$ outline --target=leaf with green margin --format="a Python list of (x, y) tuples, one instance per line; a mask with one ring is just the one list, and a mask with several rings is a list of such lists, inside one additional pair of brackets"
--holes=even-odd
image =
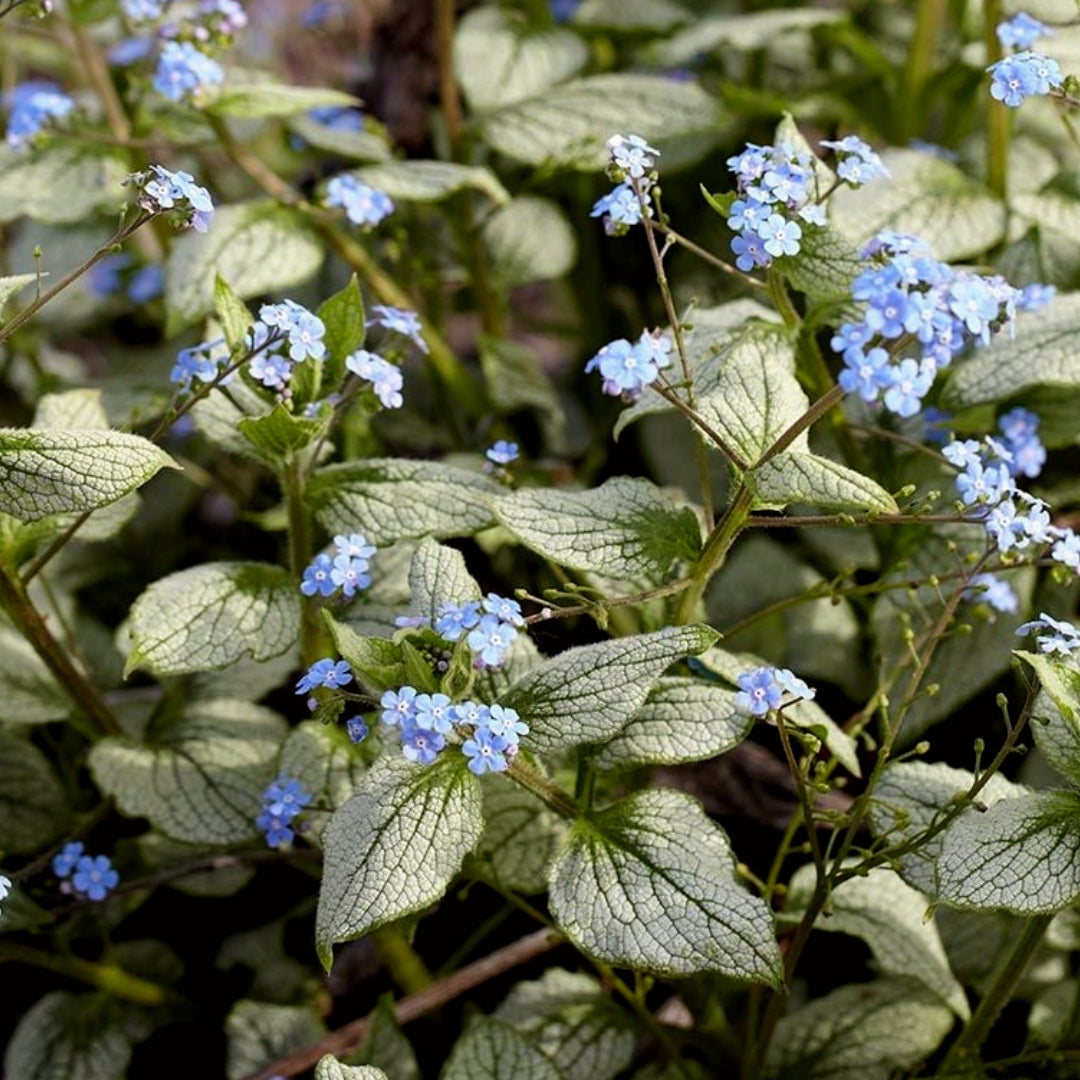
[(1040, 689), (1032, 710), (1031, 727), (1036, 743), (1051, 766), (1075, 784), (1080, 785), (1080, 674), (1073, 665), (1066, 661), (1056, 660), (1047, 655), (1018, 651), (1015, 653), (1032, 667), (1040, 681)]
[(115, 798), (120, 811), (131, 817), (145, 816), (157, 829), (174, 839), (190, 843), (231, 844), (251, 839), (256, 833), (254, 819), (259, 810), (263, 791), (276, 773), (278, 751), (287, 728), (280, 716), (269, 710), (238, 699), (193, 702), (180, 715), (168, 721), (143, 744), (125, 736), (107, 737), (93, 746), (88, 763), (98, 787)]
[(468, 571), (462, 554), (455, 549), (440, 544), (426, 536), (417, 546), (410, 565), (409, 582), (412, 606), (419, 614), (435, 620), (444, 604), (458, 605), (468, 601), (480, 599), (482, 594), (479, 586)]
[(478, 846), (466, 865), (469, 871), (523, 895), (536, 895), (546, 891), (548, 867), (565, 837), (565, 823), (534, 796), (509, 779), (494, 773), (482, 776), (483, 810), (486, 824)]
[(568, 649), (527, 674), (500, 697), (502, 704), (516, 709), (531, 728), (522, 745), (541, 754), (571, 746), (605, 741), (615, 735), (644, 703), (651, 688), (668, 667), (689, 655), (697, 655), (715, 643), (719, 634), (705, 624), (682, 627), (669, 627), (660, 631)]
[(645, 764), (671, 764), (704, 760), (725, 753), (744, 740), (753, 726), (755, 718), (735, 708), (736, 692), (714, 682), (684, 677), (664, 677), (659, 680), (644, 703), (614, 737), (602, 746), (592, 760), (595, 766), (604, 770), (627, 768)]
[(723, 139), (728, 121), (719, 101), (694, 83), (674, 81), (660, 76), (637, 74), (601, 74), (573, 80), (550, 89), (537, 96), (486, 113), (478, 120), (481, 136), (495, 150), (517, 161), (536, 166), (558, 166), (586, 171), (602, 171), (608, 159), (606, 140), (611, 133), (630, 130), (649, 140), (663, 140), (668, 162), (677, 156), (672, 143), (696, 139), (699, 152)]
[[(906, 976), (916, 979), (933, 992), (963, 1020), (970, 1018), (970, 1009), (963, 988), (953, 973), (936, 925), (927, 919), (928, 897), (908, 885), (891, 869), (875, 867), (862, 876), (847, 879), (830, 892), (829, 915), (817, 918), (814, 929), (859, 937), (870, 947), (880, 971), (889, 976)], [(782, 920), (797, 922), (810, 902), (815, 884), (815, 868), (808, 863), (797, 870), (789, 885)]]
[(634, 1056), (637, 1037), (634, 1023), (625, 1010), (614, 1003), (595, 979), (584, 973), (555, 968), (547, 971), (539, 980), (519, 983), (492, 1015), (494, 1019), (508, 1023), (531, 1040), (559, 1066), (569, 1080), (610, 1080), (629, 1066)]
[(77, 224), (99, 210), (115, 213), (128, 201), (122, 184), (131, 169), (122, 152), (58, 140), (38, 152), (27, 152), (0, 145), (0, 222), (9, 222), (24, 216), (38, 222), (58, 225)]
[(349, 1055), (352, 1062), (383, 1070), (394, 1080), (421, 1080), (420, 1069), (411, 1045), (399, 1026), (395, 1012), (393, 994), (388, 992), (380, 997), (373, 1011), (369, 1014), (370, 1024), (367, 1037), (360, 1049)]
[(222, 276), (241, 299), (268, 293), (278, 294), (311, 278), (322, 264), (326, 250), (299, 211), (264, 200), (222, 206), (216, 211), (214, 227), (205, 234), (186, 232), (174, 241), (165, 265), (166, 335), (173, 336), (213, 310), (215, 277)]
[(576, 234), (565, 213), (557, 203), (552, 200), (531, 195), (521, 195), (494, 211), (484, 222), (482, 237), (488, 253), (492, 278), (508, 289), (538, 281), (556, 280), (569, 273), (576, 263), (578, 252)]
[(39, 281), (39, 275), (35, 273), (6, 276), (0, 276), (0, 312), (8, 302), (28, 285)]
[(828, 458), (806, 451), (786, 450), (748, 472), (746, 478), (754, 493), (756, 505), (778, 510), (794, 502), (814, 507), (875, 513), (897, 513), (899, 508), (890, 493), (870, 478)]
[(357, 1066), (344, 1064), (328, 1053), (320, 1058), (315, 1067), (314, 1080), (390, 1080), (381, 1069), (370, 1066)]
[(498, 205), (510, 202), (510, 194), (491, 170), (483, 166), (471, 166), (448, 161), (411, 159), (406, 161), (387, 161), (362, 167), (355, 172), (356, 177), (366, 185), (384, 192), (393, 199), (425, 203), (440, 201), (463, 190), (472, 189), (485, 195)]
[[(828, 750), (847, 771), (857, 777), (862, 775), (854, 738), (846, 732), (813, 700), (795, 701), (784, 709), (784, 717), (791, 724), (823, 741)], [(718, 647), (712, 647), (703, 653), (691, 665), (694, 670), (709, 672), (735, 687), (739, 675), (758, 667), (769, 666), (753, 654), (731, 652)]]
[(569, 491), (550, 489), (526, 489), (498, 498), (494, 503), (496, 518), (528, 548), (562, 566), (620, 577), (662, 580), (677, 562), (695, 562), (701, 551), (701, 528), (694, 510), (678, 503), (648, 480), (630, 477), (614, 477), (593, 490)]
[(582, 71), (589, 59), (588, 47), (577, 34), (563, 28), (531, 29), (522, 12), (485, 7), (467, 12), (459, 22), (453, 45), (453, 62), (455, 74), (470, 107), (475, 112), (497, 109), (538, 95)]
[(1038, 312), (1019, 315), (1015, 335), (1001, 334), (988, 347), (976, 350), (973, 356), (959, 364), (951, 373), (945, 389), (945, 405), (950, 408), (1002, 401), (1040, 387), (1048, 387), (1057, 391), (1077, 389), (1080, 385), (1080, 355), (1075, 346), (1080, 330), (1080, 292), (1058, 295)]
[(157, 675), (174, 675), (222, 668), (246, 656), (265, 661), (284, 652), (297, 641), (300, 629), (300, 592), (290, 573), (282, 567), (254, 562), (217, 562), (204, 564), (171, 574), (150, 585), (135, 602), (130, 613), (131, 651), (125, 664), (125, 675), (140, 667)]
[(393, 155), (385, 137), (372, 131), (354, 131), (337, 128), (325, 124), (305, 115), (289, 118), (289, 127), (297, 135), (312, 146), (349, 160), (368, 161), (380, 161), (388, 159)]
[(361, 347), (366, 335), (364, 304), (355, 272), (345, 287), (325, 301), (318, 309), (317, 315), (326, 328), (323, 340), (326, 352), (323, 362), (323, 383), (329, 386), (337, 386), (344, 375), (346, 358)]
[(20, 854), (39, 851), (63, 835), (70, 823), (71, 813), (65, 791), (45, 754), (26, 737), (0, 728), (0, 852)]
[(223, 89), (205, 111), (217, 116), (250, 119), (259, 118), (284, 118), (307, 113), (314, 109), (331, 107), (346, 108), (360, 105), (359, 100), (343, 92), (323, 87), (289, 85), (272, 82), (240, 84)]
[(818, 227), (808, 225), (803, 227), (798, 255), (776, 260), (776, 265), (792, 287), (818, 303), (850, 298), (850, 288), (854, 279), (865, 267), (854, 246), (832, 226)]
[(325, 1034), (325, 1026), (312, 1005), (308, 1006), (270, 1004), (242, 998), (232, 1008), (225, 1021), (226, 1049), (226, 1074), (229, 1080), (239, 1080), (293, 1051), (319, 1041)]
[(315, 471), (304, 495), (319, 522), (330, 533), (349, 533), (361, 527), (371, 543), (381, 546), (401, 540), (430, 536), (437, 539), (471, 535), (495, 523), (490, 497), (505, 490), (483, 475), (440, 463), (415, 460), (387, 458), (331, 465)]
[(271, 460), (280, 461), (288, 454), (302, 449), (317, 441), (327, 433), (333, 413), (329, 407), (321, 409), (317, 419), (294, 415), (279, 401), (267, 415), (256, 418), (248, 417), (240, 419), (237, 426), (241, 434), (259, 451)]
[(116, 1019), (103, 1016), (101, 998), (91, 994), (78, 995), (64, 991), (54, 991), (41, 998), (19, 1018), (4, 1055), (4, 1077), (21, 1080), (122, 1080), (126, 1075), (133, 1047)]
[(446, 756), (425, 767), (396, 758), (383, 757), (363, 778), (352, 798), (334, 813), (323, 835), (325, 860), (316, 918), (316, 944), (320, 960), (328, 971), (331, 965), (333, 944), (359, 938), (379, 927), (423, 909), (439, 900), (482, 833), (483, 819), (479, 781), (466, 767), (463, 755)]
[(246, 305), (221, 275), (217, 273), (214, 284), (214, 311), (230, 350), (235, 350), (245, 343), (250, 328), (255, 320)]
[[(868, 814), (869, 829), (876, 838), (888, 838), (890, 846), (907, 843), (935, 822), (943, 811), (953, 806), (956, 799), (970, 789), (975, 777), (970, 772), (940, 763), (917, 762), (892, 762), (886, 766), (874, 791)], [(943, 838), (940, 833), (897, 859), (896, 866), (902, 878), (911, 886), (931, 897), (936, 896), (935, 867), (942, 850)], [(1002, 799), (1017, 799), (1027, 790), (995, 773), (978, 795), (978, 802), (984, 806), (992, 806)], [(958, 820), (977, 813), (975, 809), (966, 809)]]
[(772, 1080), (890, 1080), (900, 1072), (907, 1073), (931, 1055), (954, 1025), (954, 1014), (937, 996), (913, 979), (888, 978), (841, 987), (793, 1011), (779, 1021), (766, 1061), (765, 1076)]
[(768, 48), (789, 35), (804, 33), (818, 26), (848, 18), (846, 12), (813, 9), (782, 9), (736, 15), (727, 14), (695, 19), (692, 25), (651, 50), (649, 55), (663, 66), (679, 67), (687, 64), (704, 53), (719, 49), (749, 51)]
[(35, 724), (65, 719), (71, 710), (70, 700), (29, 643), (23, 636), (8, 626), (0, 625), (0, 720), (17, 724)]
[(1005, 236), (1006, 208), (985, 187), (973, 180), (956, 166), (934, 154), (910, 149), (895, 148), (882, 151), (882, 160), (891, 173), (891, 180), (855, 189), (841, 187), (833, 196), (830, 203), (831, 224), (855, 246), (860, 247), (876, 233), (888, 229), (921, 237), (927, 242), (938, 259), (950, 261), (973, 257), (993, 247)]
[(473, 1021), (458, 1040), (438, 1080), (569, 1080), (555, 1062), (532, 1042), (514, 1028), (498, 1020), (488, 1017), (482, 1017)]
[(335, 620), (325, 609), (322, 614), (340, 656), (348, 662), (359, 685), (373, 695), (379, 695), (387, 689), (397, 689), (407, 682), (401, 646), (387, 639), (360, 635), (351, 625)]
[(582, 952), (604, 962), (673, 978), (708, 971), (778, 987), (782, 979), (782, 962), (768, 905), (745, 890), (736, 873), (736, 862), (726, 834), (707, 818), (698, 802), (678, 792), (658, 789), (637, 792), (606, 809), (575, 820), (566, 846), (551, 868), (549, 905), (556, 923)]
[(670, 0), (584, 0), (574, 12), (571, 20), (573, 25), (619, 32), (651, 32), (662, 33), (676, 26), (692, 21), (696, 17), (683, 6)]
[(25, 522), (34, 522), (54, 515), (83, 513), (115, 502), (147, 481), (163, 468), (177, 467), (169, 455), (143, 437), (115, 431), (0, 428), (0, 511)]
[(1080, 894), (1080, 797), (1072, 791), (1037, 791), (997, 802), (984, 813), (965, 813), (945, 831), (937, 866), (937, 895), (943, 902), (959, 907), (981, 910), (1004, 910), (1023, 915), (1053, 912), (1069, 906)]

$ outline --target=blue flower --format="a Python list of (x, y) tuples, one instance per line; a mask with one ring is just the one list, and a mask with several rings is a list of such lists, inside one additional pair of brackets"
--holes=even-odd
[(170, 374), (171, 381), (181, 389), (188, 389), (193, 379), (206, 383), (213, 382), (220, 372), (220, 361), (228, 356), (225, 340), (221, 338), (184, 349), (180, 351)]
[(485, 612), (495, 616), (502, 621), (517, 627), (524, 627), (525, 623), (519, 602), (514, 599), (503, 597), (493, 592), (489, 592), (482, 602), (482, 606)]
[(468, 768), (478, 776), (487, 771), (494, 772), (504, 772), (510, 767), (505, 753), (509, 745), (506, 739), (485, 728), (478, 728), (471, 737), (462, 743), (462, 753), (469, 759)]
[(334, 566), (333, 560), (326, 554), (318, 554), (304, 571), (300, 589), (303, 594), (310, 597), (318, 594), (325, 597), (332, 595), (336, 590), (337, 585), (332, 577)]
[(788, 669), (780, 668), (774, 670), (774, 676), (778, 684), (784, 692), (800, 700), (813, 700), (816, 696), (816, 690), (812, 689), (805, 681), (795, 675)]
[(369, 727), (360, 715), (356, 715), (346, 719), (346, 731), (351, 742), (355, 744), (363, 741), (369, 733)]
[(739, 690), (735, 698), (735, 707), (739, 710), (755, 716), (763, 716), (780, 706), (783, 695), (782, 689), (775, 677), (775, 669), (767, 667), (763, 667), (739, 675), (736, 680)]
[(395, 208), (393, 202), (386, 194), (363, 183), (353, 175), (345, 173), (334, 177), (327, 183), (325, 205), (344, 209), (346, 216), (352, 223), (363, 226), (375, 226), (391, 213)]
[(364, 132), (364, 116), (360, 110), (349, 106), (323, 106), (314, 108), (308, 111), (307, 116), (313, 121), (330, 129), (345, 132)]
[(312, 800), (312, 796), (304, 790), (299, 780), (281, 776), (267, 787), (262, 796), (264, 809), (274, 816), (289, 820), (298, 815)]
[(622, 235), (630, 227), (639, 223), (642, 218), (644, 201), (644, 213), (652, 217), (651, 198), (647, 192), (642, 192), (640, 197), (633, 189), (629, 182), (623, 182), (595, 202), (590, 213), (591, 217), (603, 217), (603, 224), (608, 235)]
[(1036, 310), (1050, 302), (1057, 293), (1056, 286), (1034, 283), (1023, 288), (1016, 301), (1017, 308), (1022, 311), (1031, 311)]
[(369, 559), (376, 554), (377, 548), (369, 543), (363, 534), (354, 533), (349, 535), (339, 534), (334, 536), (333, 541), (337, 553), (352, 558)]
[(380, 700), (382, 723), (388, 726), (406, 725), (415, 719), (417, 690), (410, 686), (403, 686), (396, 691), (388, 690), (383, 693)]
[(61, 91), (57, 84), (44, 80), (32, 80), (14, 87), (3, 95), (3, 102), (9, 111), (6, 139), (8, 145), (16, 149), (26, 145), (44, 128), (48, 121), (66, 116), (74, 107), (74, 100)]
[(80, 841), (73, 841), (65, 844), (59, 853), (52, 859), (52, 868), (55, 875), (62, 879), (69, 877), (79, 859), (84, 853), (84, 844)]
[(991, 97), (1010, 107), (1018, 107), (1026, 96), (1049, 94), (1051, 88), (1060, 88), (1063, 82), (1063, 76), (1057, 62), (1047, 57), (1029, 52), (1022, 52), (998, 61), (987, 69), (991, 75)]
[(478, 625), (480, 621), (480, 603), (476, 601), (469, 601), (459, 605), (443, 603), (437, 611), (434, 628), (439, 635), (449, 642), (457, 642), (465, 633)]
[(887, 179), (891, 176), (878, 154), (864, 141), (853, 135), (849, 135), (840, 140), (822, 140), (820, 145), (834, 150), (838, 155), (837, 175), (855, 188), (875, 179)]
[(465, 724), (475, 727), (487, 726), (491, 710), (486, 704), (468, 699), (455, 705), (452, 710), (453, 722), (457, 724)]
[(1080, 631), (1069, 622), (1057, 620), (1042, 612), (1039, 618), (1024, 624), (1015, 631), (1019, 635), (1034, 633), (1038, 635), (1037, 639), (1039, 651), (1046, 654), (1069, 655), (1080, 650)]
[(912, 358), (907, 358), (889, 370), (889, 383), (883, 395), (884, 406), (890, 411), (905, 418), (916, 415), (920, 408), (922, 399), (929, 391), (936, 373), (932, 363), (925, 361), (921, 363)]
[(519, 455), (519, 447), (517, 443), (502, 440), (498, 440), (486, 450), (485, 455), (490, 462), (497, 465), (504, 466), (518, 459)]
[(84, 895), (92, 901), (101, 901), (119, 882), (119, 875), (112, 867), (111, 861), (107, 856), (101, 855), (95, 857), (83, 855), (77, 860), (71, 881), (75, 893)]
[(318, 687), (325, 687), (333, 689), (346, 685), (351, 682), (353, 678), (349, 664), (345, 661), (334, 662), (331, 658), (324, 658), (314, 663), (297, 683), (296, 694), (307, 694)]
[(508, 746), (516, 746), (521, 736), (528, 734), (530, 729), (513, 708), (496, 704), (490, 706), (484, 726), (494, 735), (505, 739)]
[(132, 275), (127, 290), (129, 299), (136, 303), (145, 303), (162, 295), (164, 288), (164, 275), (163, 268), (158, 264), (150, 264), (140, 268)]
[(1019, 598), (1009, 584), (990, 573), (982, 573), (973, 578), (969, 587), (964, 590), (962, 596), (965, 600), (985, 603), (995, 610), (1003, 613), (1014, 614), (1019, 610)]
[(295, 836), (294, 830), (290, 827), (288, 819), (273, 815), (264, 809), (255, 819), (255, 826), (264, 832), (266, 841), (269, 847), (274, 848), (291, 843)]
[(128, 37), (120, 40), (109, 48), (106, 55), (109, 63), (119, 67), (127, 67), (141, 60), (150, 55), (154, 48), (154, 43), (150, 38)]
[(183, 171), (172, 172), (157, 164), (151, 165), (148, 173), (136, 174), (133, 180), (140, 185), (139, 206), (151, 213), (176, 211), (181, 225), (193, 227), (197, 232), (206, 232), (214, 213), (213, 203), (208, 191), (195, 182), (192, 175)]
[(852, 348), (844, 353), (845, 368), (838, 375), (838, 384), (848, 393), (857, 393), (862, 400), (868, 403), (877, 401), (881, 391), (889, 385), (890, 373), (889, 356), (885, 349), (876, 347), (860, 357)]
[(291, 379), (292, 371), (292, 365), (287, 357), (274, 353), (260, 352), (252, 358), (248, 366), (248, 371), (253, 378), (268, 388), (283, 391)]
[(347, 555), (339, 554), (333, 560), (330, 576), (333, 585), (341, 588), (344, 595), (350, 598), (354, 596), (357, 589), (365, 588), (371, 584), (371, 577), (366, 572), (368, 568), (368, 561), (363, 558), (351, 558)]
[(598, 369), (603, 378), (602, 392), (614, 396), (623, 395), (631, 399), (639, 395), (645, 387), (656, 381), (662, 366), (666, 366), (670, 362), (665, 351), (657, 345), (649, 335), (644, 335), (634, 345), (625, 339), (617, 339), (604, 346), (586, 365), (585, 372), (589, 373)]
[(376, 396), (385, 408), (400, 408), (403, 404), (403, 397), (401, 391), (403, 387), (403, 378), (400, 368), (376, 354), (362, 349), (356, 351), (346, 358), (345, 365), (348, 370), (371, 383)]
[(444, 735), (450, 731), (453, 723), (452, 704), (448, 696), (441, 693), (417, 694), (414, 704), (415, 709), (412, 719), (417, 728), (427, 731), (434, 731)]
[(1051, 36), (1055, 33), (1050, 27), (1040, 21), (1025, 13), (1021, 12), (1013, 17), (998, 24), (996, 28), (996, 34), (1003, 47), (1011, 48), (1029, 49), (1040, 36)]
[(1005, 438), (1006, 446), (1014, 465), (1015, 471), (1030, 478), (1038, 476), (1046, 459), (1046, 450), (1038, 436), (1039, 419), (1037, 415), (1021, 407), (1015, 407), (999, 419), (999, 429)]
[(467, 640), (470, 649), (479, 654), (478, 659), (484, 667), (498, 667), (504, 660), (517, 635), (516, 628), (499, 620), (496, 615), (484, 615), (477, 627), (469, 632)]
[(624, 136), (615, 133), (607, 141), (611, 167), (619, 173), (640, 180), (655, 164), (654, 156), (660, 156), (660, 152), (651, 146), (641, 137), (637, 135)]
[(401, 726), (401, 738), (402, 752), (406, 759), (426, 765), (432, 763), (438, 754), (446, 745), (444, 736), (437, 731), (421, 729), (414, 721), (408, 721)]
[(224, 72), (220, 65), (189, 42), (167, 41), (162, 48), (152, 86), (170, 100), (177, 102), (193, 97), (206, 87), (223, 84)]
[(121, 252), (103, 257), (87, 272), (85, 280), (88, 289), (95, 297), (102, 298), (110, 296), (121, 288), (121, 271), (130, 266), (133, 260), (131, 255), (125, 252)]
[(375, 317), (368, 321), (367, 325), (376, 324), (410, 339), (422, 352), (427, 353), (428, 349), (422, 335), (422, 328), (418, 317), (415, 312), (386, 305), (373, 305), (372, 310)]
[(733, 252), (736, 256), (736, 267), (744, 272), (749, 272), (757, 267), (768, 267), (771, 263), (771, 257), (765, 250), (763, 241), (756, 234), (744, 233), (734, 237), (731, 244)]

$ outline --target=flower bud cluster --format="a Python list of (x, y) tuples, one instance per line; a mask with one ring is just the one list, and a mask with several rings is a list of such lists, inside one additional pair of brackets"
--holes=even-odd
[(192, 227), (198, 232), (206, 232), (213, 217), (214, 207), (208, 191), (196, 183), (192, 175), (184, 171), (173, 172), (157, 164), (150, 166), (149, 171), (133, 174), (127, 181), (139, 189), (138, 206), (150, 213), (168, 213), (176, 227)]
[(642, 136), (614, 134), (607, 141), (609, 160), (607, 171), (609, 178), (618, 182), (616, 187), (594, 204), (590, 216), (602, 218), (607, 235), (623, 235), (644, 216), (652, 217), (653, 213), (649, 191), (657, 179), (654, 171), (655, 159), (661, 152), (650, 146)]

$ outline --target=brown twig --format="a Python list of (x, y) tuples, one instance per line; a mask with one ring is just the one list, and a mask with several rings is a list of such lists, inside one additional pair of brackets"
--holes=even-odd
[[(545, 927), (460, 969), (448, 977), (417, 993), (408, 996), (395, 1005), (394, 1013), (397, 1023), (402, 1025), (434, 1011), (471, 990), (508, 971), (532, 960), (561, 945), (565, 939)], [(370, 1031), (373, 1014), (345, 1025), (318, 1041), (268, 1064), (242, 1080), (268, 1080), (275, 1076), (291, 1077), (311, 1068), (326, 1054), (340, 1056), (348, 1053), (361, 1043)]]

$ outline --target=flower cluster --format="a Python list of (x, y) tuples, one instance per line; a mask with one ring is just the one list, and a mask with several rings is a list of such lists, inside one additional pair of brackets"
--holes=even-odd
[(409, 760), (429, 765), (447, 745), (447, 736), (454, 732), (462, 738), (461, 750), (469, 760), (467, 767), (476, 774), (506, 771), (517, 751), (520, 738), (530, 730), (514, 709), (495, 704), (490, 706), (470, 700), (454, 704), (445, 693), (421, 694), (413, 687), (407, 685), (384, 693), (380, 700), (382, 724), (398, 729), (403, 755)]
[(171, 101), (177, 102), (194, 99), (207, 87), (221, 85), (224, 81), (224, 71), (219, 63), (188, 41), (167, 41), (163, 46), (159, 55), (152, 87)]
[(415, 312), (387, 305), (373, 305), (372, 312), (374, 317), (366, 322), (367, 326), (376, 325), (408, 338), (424, 353), (428, 353), (428, 347), (422, 336), (422, 329), (419, 318)]
[[(938, 372), (950, 364), (953, 357), (973, 343), (986, 344), (993, 333), (1013, 321), (1020, 293), (999, 276), (985, 277), (953, 268), (931, 257), (925, 243), (915, 237), (886, 232), (876, 235), (860, 254), (873, 263), (852, 282), (851, 297), (865, 306), (862, 319), (843, 324), (830, 342), (834, 351), (841, 354), (845, 365), (837, 380), (843, 389), (870, 404), (881, 400), (886, 409), (906, 418), (916, 415)], [(918, 355), (897, 359), (889, 352), (888, 342), (910, 342)]]
[(739, 675), (736, 680), (739, 690), (735, 699), (735, 707), (742, 712), (755, 716), (762, 716), (781, 707), (785, 693), (797, 700), (812, 700), (817, 693), (788, 669), (769, 667), (761, 667)]
[(1052, 89), (1060, 89), (1065, 79), (1056, 60), (1026, 50), (1004, 58), (991, 65), (987, 70), (991, 75), (990, 93), (993, 98), (1010, 107), (1018, 107), (1027, 96), (1048, 95)]
[(643, 331), (637, 342), (633, 343), (625, 339), (617, 339), (604, 346), (586, 363), (585, 372), (599, 371), (603, 379), (602, 389), (605, 394), (622, 397), (629, 401), (636, 400), (645, 387), (656, 381), (661, 371), (671, 365), (672, 338), (666, 331)]
[(402, 408), (403, 402), (403, 376), (400, 368), (375, 353), (360, 349), (348, 356), (345, 361), (345, 368), (370, 383), (375, 395), (384, 407), (390, 409)]
[(52, 868), (55, 875), (63, 881), (62, 889), (93, 901), (101, 901), (119, 883), (119, 877), (107, 855), (92, 856), (84, 854), (84, 845), (80, 840), (66, 843), (52, 861)]
[(312, 796), (304, 790), (299, 780), (280, 775), (262, 794), (262, 809), (255, 819), (256, 826), (264, 832), (267, 844), (272, 848), (291, 843), (297, 831), (291, 826), (294, 820), (312, 800)]
[(434, 629), (444, 640), (454, 643), (465, 637), (469, 648), (477, 655), (474, 664), (478, 669), (500, 667), (525, 623), (518, 602), (491, 592), (481, 601), (467, 601), (461, 604), (444, 603), (440, 606), (434, 621)]
[(350, 665), (344, 660), (335, 662), (332, 658), (323, 658), (314, 663), (296, 684), (296, 694), (307, 694), (320, 687), (331, 689), (336, 689), (346, 685), (353, 681), (353, 677)]
[(66, 116), (74, 107), (74, 101), (53, 82), (45, 80), (32, 80), (16, 86), (3, 94), (3, 103), (9, 112), (6, 141), (9, 146), (17, 149), (29, 144), (50, 120)]
[(358, 590), (370, 586), (369, 561), (377, 549), (361, 534), (334, 536), (335, 550), (333, 556), (321, 552), (304, 571), (300, 589), (305, 596), (332, 597), (339, 589), (346, 598), (352, 598)]
[(181, 390), (187, 390), (194, 379), (204, 383), (211, 383), (217, 378), (221, 370), (222, 362), (228, 359), (229, 351), (224, 338), (220, 338), (206, 342), (180, 350), (170, 375), (170, 380)]
[(192, 227), (198, 232), (206, 232), (213, 217), (214, 207), (208, 191), (196, 183), (192, 175), (183, 171), (172, 172), (159, 165), (151, 165), (149, 172), (133, 174), (128, 181), (139, 188), (138, 205), (149, 213), (170, 213), (178, 227)]
[(607, 172), (610, 178), (618, 182), (614, 189), (595, 203), (589, 216), (602, 218), (607, 235), (623, 235), (632, 226), (640, 222), (643, 215), (652, 216), (650, 189), (655, 181), (654, 164), (660, 152), (651, 146), (640, 136), (614, 134), (607, 141), (609, 159)]
[(259, 318), (250, 328), (248, 344), (251, 351), (257, 351), (248, 368), (250, 375), (264, 386), (282, 392), (287, 390), (294, 365), (308, 359), (323, 360), (326, 349), (323, 339), (327, 330), (322, 320), (302, 306), (291, 300), (286, 300), (281, 303), (263, 305), (260, 309)]
[(1002, 46), (1008, 48), (1030, 49), (1037, 39), (1044, 36), (1053, 36), (1054, 32), (1050, 27), (1022, 11), (1013, 17), (998, 24), (996, 28), (996, 34)]
[[(737, 196), (730, 209), (727, 224), (736, 234), (732, 241), (737, 267), (745, 272), (771, 265), (774, 258), (796, 255), (800, 251), (804, 225), (821, 226), (826, 223), (822, 200), (827, 193), (818, 192), (814, 158), (809, 152), (797, 150), (787, 142), (776, 146), (747, 145), (743, 152), (727, 160), (728, 169), (736, 176)], [(821, 145), (834, 150), (838, 159), (837, 175), (853, 188), (889, 174), (878, 154), (854, 135), (837, 141), (825, 141)]]
[(1039, 651), (1045, 654), (1054, 654), (1064, 656), (1070, 655), (1080, 650), (1080, 631), (1071, 623), (1058, 620), (1041, 612), (1039, 618), (1020, 626), (1015, 633), (1019, 635), (1033, 633), (1037, 635), (1037, 643)]
[(343, 209), (349, 221), (361, 226), (374, 226), (394, 211), (395, 207), (388, 195), (363, 183), (352, 174), (346, 173), (334, 177), (327, 183), (325, 205)]
[(498, 440), (485, 451), (486, 460), (484, 467), (486, 472), (496, 472), (500, 474), (505, 474), (506, 466), (517, 460), (520, 454), (520, 449), (517, 443), (502, 440)]

